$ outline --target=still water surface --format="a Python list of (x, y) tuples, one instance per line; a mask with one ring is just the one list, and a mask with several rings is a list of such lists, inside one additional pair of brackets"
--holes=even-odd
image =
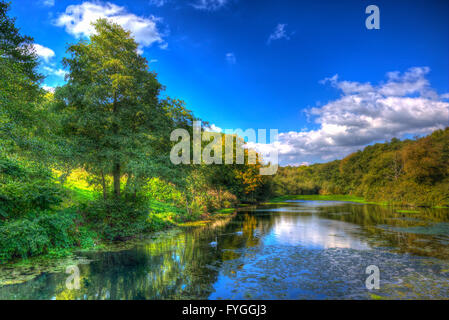
[[(281, 204), (257, 207), (240, 211), (232, 220), (207, 227), (178, 230), (162, 233), (152, 239), (144, 240), (125, 250), (110, 252), (91, 252), (79, 254), (85, 260), (78, 263), (81, 281), (79, 290), (68, 290), (65, 284), (68, 275), (64, 273), (65, 267), (55, 272), (48, 272), (23, 283), (0, 286), (0, 299), (368, 299), (379, 298), (414, 299), (449, 298), (449, 209), (428, 209), (417, 212), (401, 213), (392, 208), (343, 202), (321, 201), (290, 201)], [(365, 272), (368, 265), (376, 265), (380, 270), (380, 290), (366, 290), (365, 281), (368, 276)]]

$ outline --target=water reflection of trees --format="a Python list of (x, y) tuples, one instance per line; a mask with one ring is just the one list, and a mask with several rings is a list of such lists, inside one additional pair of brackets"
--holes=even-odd
[(89, 255), (94, 261), (80, 268), (81, 280), (81, 290), (68, 290), (65, 286), (65, 280), (68, 275), (62, 273), (58, 274), (44, 275), (26, 283), (4, 287), (0, 289), (0, 297), (4, 299), (101, 299), (157, 299), (206, 298), (210, 293), (212, 284), (215, 280), (217, 272), (207, 267), (219, 257), (219, 252), (211, 248), (205, 247), (203, 242), (209, 233), (201, 234), (192, 230), (192, 232), (182, 232), (158, 241), (153, 241), (130, 250), (114, 252), (93, 253)]
[[(87, 256), (93, 260), (90, 264), (80, 266), (80, 282), (81, 288), (77, 290), (66, 290), (65, 281), (68, 275), (62, 273), (44, 275), (22, 284), (7, 286), (0, 289), (0, 298), (7, 299), (161, 299), (206, 299), (213, 290), (213, 285), (216, 281), (222, 260), (236, 259), (240, 255), (233, 250), (257, 245), (259, 240), (254, 237), (254, 230), (260, 227), (260, 223), (254, 216), (247, 214), (242, 214), (232, 223), (218, 224), (212, 227), (196, 228), (176, 233), (153, 240), (129, 250), (114, 252), (91, 253)], [(218, 242), (216, 247), (208, 245), (217, 238)]]
[(435, 223), (449, 223), (449, 210), (441, 209), (421, 208), (416, 211), (402, 212), (397, 208), (374, 205), (364, 205), (346, 204), (341, 206), (327, 207), (322, 207), (319, 214), (322, 217), (356, 224), (362, 226), (362, 230), (366, 233), (371, 244), (377, 246), (381, 245), (390, 246), (401, 252), (447, 259), (449, 256), (449, 248), (446, 246), (449, 235), (434, 235), (413, 233), (413, 229), (406, 228), (425, 227)]
[(99, 257), (98, 261), (89, 266), (90, 277), (84, 288), (89, 298), (123, 299), (178, 299), (207, 298), (211, 291), (212, 285), (216, 278), (218, 272), (212, 268), (214, 263), (218, 258), (219, 252), (213, 248), (207, 247), (208, 233), (203, 234), (193, 231), (183, 233), (158, 241), (154, 241), (125, 252), (105, 253), (103, 257)]
[[(318, 214), (320, 217), (360, 225), (361, 229), (355, 228), (352, 232), (363, 232), (358, 236), (374, 245), (387, 245), (404, 252), (448, 259), (449, 249), (438, 236), (403, 232), (390, 228), (402, 228), (422, 226), (432, 223), (448, 222), (449, 210), (420, 209), (418, 213), (401, 213), (392, 208), (372, 205), (344, 204), (346, 205), (321, 207), (318, 212), (316, 207), (302, 213), (292, 212), (283, 214), (279, 212), (264, 213), (247, 211), (239, 213), (231, 222), (218, 224), (213, 227), (197, 228), (170, 234), (141, 244), (130, 250), (115, 252), (92, 253), (88, 255), (93, 261), (89, 264), (80, 266), (81, 290), (67, 290), (65, 286), (66, 273), (46, 274), (22, 284), (0, 287), (0, 299), (183, 299), (208, 298), (214, 289), (214, 285), (220, 272), (231, 272), (244, 266), (247, 257), (245, 248), (258, 248), (264, 235), (269, 234), (280, 216), (286, 219), (296, 219), (300, 216)], [(222, 262), (235, 259), (234, 270), (223, 271)], [(217, 238), (217, 247), (209, 245)]]

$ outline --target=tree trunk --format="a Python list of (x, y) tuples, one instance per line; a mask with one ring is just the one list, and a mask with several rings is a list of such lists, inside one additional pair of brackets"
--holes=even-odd
[[(113, 174), (114, 196), (117, 198), (121, 197), (120, 196), (120, 185), (121, 169), (120, 162), (116, 160), (116, 161), (113, 166)], [(114, 115), (113, 132), (116, 137), (118, 133), (118, 127), (116, 121), (117, 121), (116, 116), (118, 112), (117, 105), (117, 95), (115, 91), (114, 94), (113, 111)], [(117, 145), (117, 149), (116, 152), (119, 152), (119, 148)]]
[(131, 174), (128, 174), (128, 175), (125, 187), (126, 192), (128, 193), (130, 192), (131, 180)]
[(103, 196), (104, 200), (108, 199), (107, 198), (107, 193), (106, 182), (103, 171), (101, 174), (102, 180)]
[(118, 198), (120, 197), (120, 184), (121, 170), (120, 163), (115, 163), (113, 169), (113, 175), (114, 193), (115, 197)]

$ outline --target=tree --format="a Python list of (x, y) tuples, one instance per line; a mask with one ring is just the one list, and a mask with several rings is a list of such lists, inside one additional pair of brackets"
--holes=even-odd
[(158, 97), (163, 86), (157, 81), (155, 72), (149, 72), (147, 60), (137, 53), (138, 46), (130, 34), (117, 24), (111, 23), (104, 19), (100, 19), (94, 24), (96, 32), (88, 41), (82, 41), (69, 47), (68, 52), (72, 57), (63, 59), (64, 65), (69, 68), (68, 83), (55, 91), (55, 106), (57, 111), (61, 112), (61, 120), (62, 134), (67, 140), (77, 163), (99, 179), (102, 185), (106, 198), (107, 176), (112, 176), (114, 197), (119, 198), (121, 194), (121, 178), (127, 176), (126, 186), (137, 186), (154, 164), (154, 158), (157, 148), (164, 146), (161, 137), (168, 119), (167, 112)]
[(29, 78), (33, 82), (37, 82), (42, 79), (42, 76), (35, 71), (38, 64), (37, 58), (33, 46), (33, 38), (21, 35), (19, 30), (15, 25), (15, 19), (8, 16), (7, 13), (10, 7), (10, 4), (4, 1), (0, 1), (0, 49), (2, 52), (1, 56), (3, 59), (7, 59), (15, 63), (20, 63), (20, 68), (24, 75)]
[(37, 107), (43, 93), (39, 86), (42, 76), (36, 72), (36, 68), (38, 64), (38, 60), (33, 48), (33, 39), (27, 36), (22, 36), (19, 31), (15, 26), (15, 19), (8, 17), (9, 3), (0, 0), (0, 146), (3, 152), (15, 152), (33, 147), (36, 141), (35, 131), (37, 124), (35, 120), (39, 111)]

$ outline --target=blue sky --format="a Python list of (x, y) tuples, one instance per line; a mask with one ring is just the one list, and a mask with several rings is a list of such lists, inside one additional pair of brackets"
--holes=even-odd
[[(166, 94), (184, 100), (197, 116), (221, 128), (274, 128), (280, 131), (280, 143), (270, 146), (281, 152), (281, 164), (296, 164), (325, 161), (341, 157), (370, 143), (389, 139), (393, 136), (402, 137), (425, 134), (437, 128), (449, 125), (449, 111), (447, 95), (449, 91), (449, 2), (444, 0), (422, 1), (362, 1), (358, 0), (326, 1), (163, 0), (121, 1), (29, 0), (14, 0), (11, 11), (23, 33), (34, 37), (42, 58), (42, 72), (48, 75), (45, 85), (50, 87), (63, 84), (63, 72), (60, 62), (68, 45), (89, 34), (88, 20), (100, 13), (121, 23), (135, 33), (144, 55), (151, 62), (149, 67), (157, 72), (160, 82), (167, 87)], [(372, 3), (380, 8), (380, 30), (368, 30), (365, 26), (365, 8)]]

